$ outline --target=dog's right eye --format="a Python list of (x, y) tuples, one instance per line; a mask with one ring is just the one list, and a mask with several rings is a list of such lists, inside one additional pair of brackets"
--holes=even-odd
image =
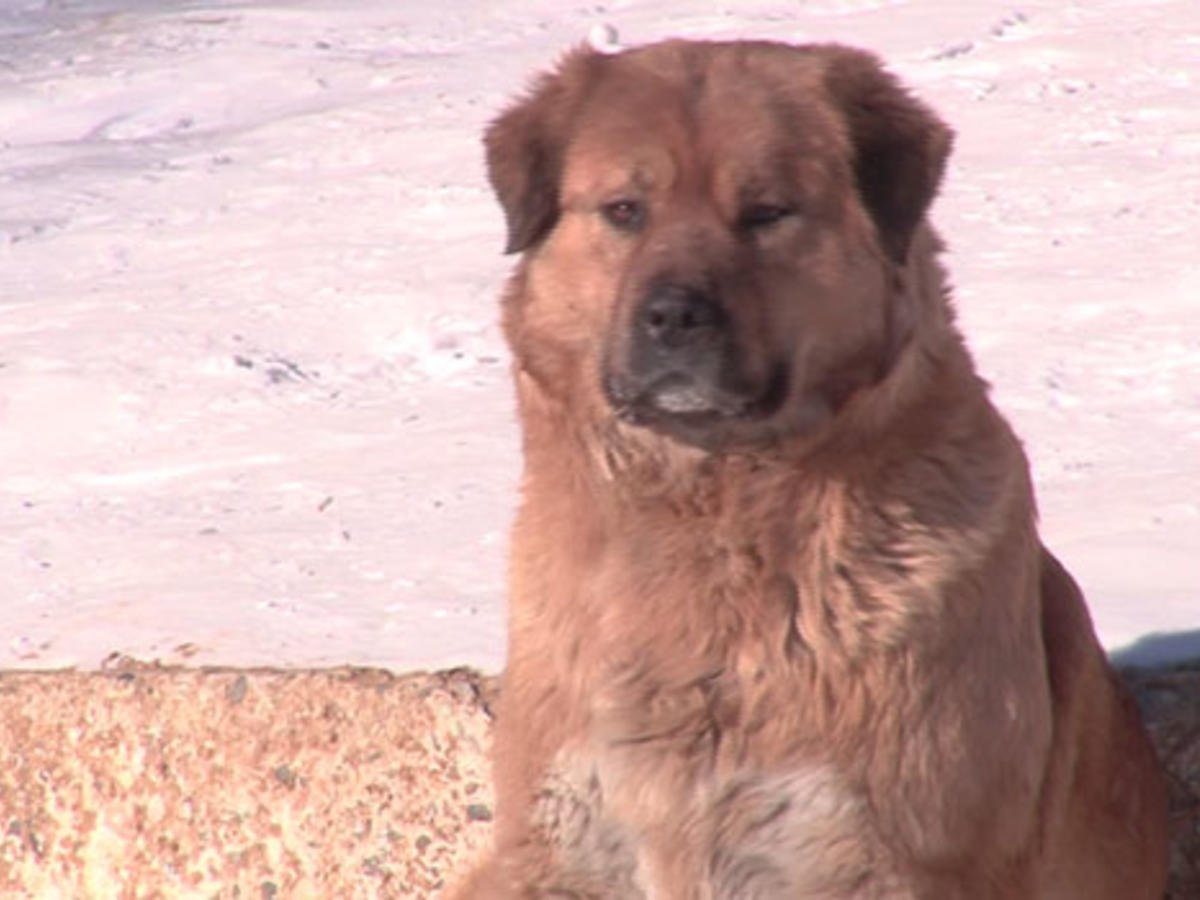
[(643, 205), (636, 200), (622, 199), (604, 204), (601, 208), (601, 213), (607, 222), (615, 228), (624, 231), (636, 231), (642, 224), (645, 217), (645, 211)]
[(748, 232), (767, 229), (793, 214), (792, 210), (786, 207), (768, 204), (758, 204), (747, 207), (739, 216), (738, 225), (741, 229)]

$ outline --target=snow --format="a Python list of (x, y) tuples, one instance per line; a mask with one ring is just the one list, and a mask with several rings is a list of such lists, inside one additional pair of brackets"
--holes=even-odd
[(0, 667), (99, 666), (110, 653), (211, 665), (502, 666), (505, 532), (515, 502), (518, 444), (495, 298), (511, 261), (501, 256), (502, 222), (484, 180), (478, 135), (490, 117), (567, 47), (580, 41), (639, 43), (672, 35), (845, 41), (874, 49), (957, 128), (957, 152), (933, 217), (947, 237), (961, 318), (982, 369), (1032, 455), (1046, 539), (1085, 586), (1103, 642), (1134, 662), (1200, 654), (1200, 56), (1200, 6), (1192, 0), (1095, 0), (1086, 4), (879, 0), (755, 1), (717, 6), (684, 0), (591, 4), (462, 2), (425, 7), (392, 0), (156, 3), (151, 0), (3, 0), (0, 4), (0, 586)]

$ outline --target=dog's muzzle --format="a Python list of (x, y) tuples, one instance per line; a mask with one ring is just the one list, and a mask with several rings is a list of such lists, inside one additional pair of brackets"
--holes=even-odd
[(762, 416), (777, 401), (782, 382), (755, 384), (743, 376), (731, 317), (714, 292), (687, 284), (668, 282), (651, 286), (632, 314), (622, 352), (610, 358), (604, 380), (606, 394), (619, 415), (632, 423), (654, 427), (695, 443), (702, 432), (725, 423)]
[(728, 316), (711, 292), (687, 285), (670, 283), (658, 285), (649, 290), (634, 314), (624, 380), (627, 394), (637, 407), (667, 415), (699, 415), (733, 411), (721, 387), (723, 371), (728, 368), (732, 349)]

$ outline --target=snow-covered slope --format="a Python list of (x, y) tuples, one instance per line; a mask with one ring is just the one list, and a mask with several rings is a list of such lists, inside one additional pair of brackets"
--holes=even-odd
[(958, 129), (957, 156), (933, 216), (948, 239), (962, 320), (980, 362), (1033, 456), (1046, 536), (1087, 588), (1102, 638), (1115, 649), (1157, 632), (1172, 636), (1142, 653), (1200, 653), (1200, 42), (1200, 6), (1189, 0), (1096, 0), (1087, 4), (757, 0), (720, 7), (684, 0), (595, 4), (458, 2), (427, 10), (395, 0), (155, 3), (150, 0), (13, 0), (0, 6), (0, 667), (97, 666), (109, 652), (207, 664), (376, 664), (402, 668), (467, 662), (493, 669), (503, 663), (503, 551), (518, 462), (504, 350), (495, 325), (495, 297), (506, 271), (500, 219), (484, 182), (478, 137), (485, 123), (530, 76), (603, 21), (634, 43), (672, 35), (845, 41), (875, 49)]

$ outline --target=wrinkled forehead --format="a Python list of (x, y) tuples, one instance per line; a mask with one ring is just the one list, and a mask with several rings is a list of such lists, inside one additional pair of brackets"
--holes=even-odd
[(787, 73), (717, 56), (688, 64), (652, 65), (650, 61), (618, 58), (594, 87), (584, 106), (565, 161), (564, 194), (599, 194), (631, 188), (646, 192), (708, 189), (720, 195), (740, 195), (777, 190), (782, 182), (799, 190), (835, 179), (847, 162), (848, 151), (842, 125), (817, 81), (817, 72), (798, 67)]

